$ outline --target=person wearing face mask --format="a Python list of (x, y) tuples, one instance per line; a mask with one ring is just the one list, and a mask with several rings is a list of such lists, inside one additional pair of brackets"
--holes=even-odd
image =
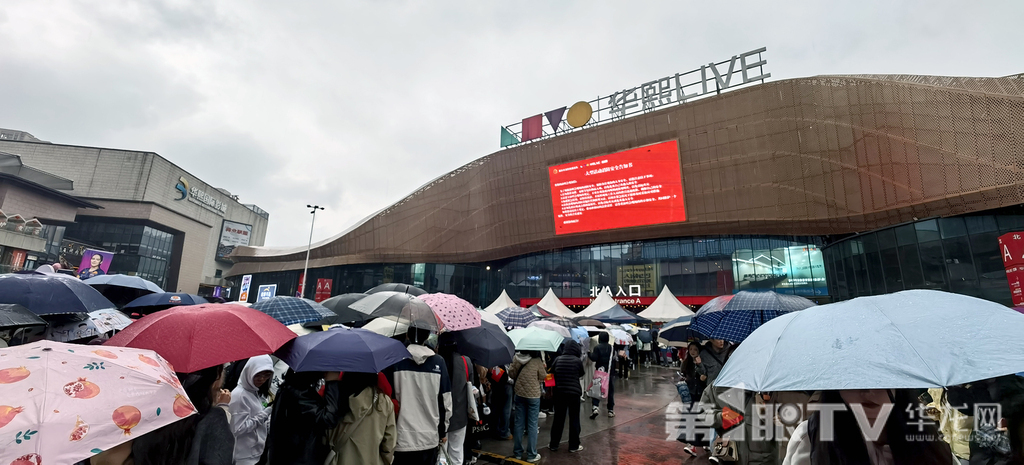
[(271, 409), (268, 405), (270, 381), (274, 373), (272, 360), (269, 354), (250, 358), (244, 365), (237, 385), (232, 392), (230, 411), (232, 415), (232, 429), (235, 438), (234, 459), (235, 465), (255, 465), (262, 454), (269, 429), (269, 421)]
[[(923, 411), (912, 394), (904, 390), (845, 390), (822, 392), (820, 403), (836, 407), (816, 411), (796, 428), (789, 443), (783, 465), (953, 465), (955, 459), (948, 444), (942, 441), (934, 421), (918, 422), (916, 415)], [(862, 426), (853, 412), (853, 408), (862, 409), (867, 425)], [(877, 425), (876, 421), (885, 423), (873, 434), (863, 428)]]

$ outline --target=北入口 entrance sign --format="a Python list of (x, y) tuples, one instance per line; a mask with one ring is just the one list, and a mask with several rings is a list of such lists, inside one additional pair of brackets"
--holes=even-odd
[(519, 123), (501, 127), (501, 146), (504, 147), (559, 134), (579, 128), (616, 120), (638, 113), (652, 111), (663, 106), (683, 103), (755, 82), (762, 82), (772, 75), (762, 71), (767, 62), (762, 56), (767, 48), (761, 48), (732, 56), (729, 60), (709, 63), (693, 70), (649, 81), (588, 102), (580, 101), (569, 107), (562, 107), (525, 118)]

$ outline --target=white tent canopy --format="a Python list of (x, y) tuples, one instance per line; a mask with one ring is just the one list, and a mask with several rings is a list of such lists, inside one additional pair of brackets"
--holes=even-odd
[(572, 318), (577, 316), (574, 312), (562, 303), (554, 293), (552, 289), (549, 288), (543, 299), (536, 305), (550, 313), (568, 318)]
[(599, 294), (597, 297), (587, 308), (580, 312), (577, 316), (583, 316), (588, 317), (596, 315), (614, 307), (618, 305), (614, 300), (610, 291), (606, 286)]
[(509, 307), (517, 307), (518, 305), (510, 298), (505, 290), (503, 290), (500, 296), (496, 300), (482, 311), (486, 313), (495, 314)]
[(669, 289), (666, 285), (655, 301), (646, 309), (637, 315), (655, 322), (667, 322), (683, 316), (692, 315), (695, 313), (679, 301)]

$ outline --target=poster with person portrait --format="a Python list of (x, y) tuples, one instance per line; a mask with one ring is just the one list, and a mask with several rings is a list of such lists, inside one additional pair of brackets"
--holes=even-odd
[(78, 277), (83, 280), (98, 276), (107, 274), (114, 254), (110, 252), (87, 249), (83, 252), (81, 262), (79, 266)]

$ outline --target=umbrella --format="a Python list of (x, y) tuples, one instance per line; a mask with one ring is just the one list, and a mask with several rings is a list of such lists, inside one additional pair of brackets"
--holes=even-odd
[(350, 309), (349, 305), (369, 295), (368, 294), (358, 293), (346, 293), (325, 300), (319, 303), (326, 308), (332, 311), (335, 315), (329, 316), (317, 321), (309, 322), (302, 324), (309, 328), (314, 328), (361, 321), (365, 321), (371, 317), (361, 312)]
[(285, 325), (297, 324), (315, 321), (334, 315), (332, 311), (312, 300), (288, 296), (277, 296), (254, 303), (251, 308), (265, 313)]
[(909, 290), (886, 295), (863, 297), (780, 316), (754, 331), (734, 352), (716, 380), (716, 386), (740, 387), (754, 391), (837, 390), (856, 389), (917, 389), (953, 386), (1024, 371), (1024, 316), (996, 303), (968, 296), (931, 290)]
[(196, 305), (209, 303), (206, 299), (201, 296), (183, 293), (153, 293), (138, 298), (130, 302), (122, 307), (123, 310), (135, 313), (146, 314), (178, 306)]
[(570, 328), (569, 330), (572, 338), (578, 342), (582, 344), (590, 337), (586, 329), (581, 327), (576, 327), (574, 328)]
[(611, 336), (615, 341), (616, 344), (621, 345), (629, 345), (633, 344), (633, 337), (623, 330), (619, 329), (610, 329), (609, 332)]
[(48, 341), (0, 350), (0, 405), (0, 425), (3, 432), (3, 446), (0, 450), (0, 463), (29, 464), (68, 464), (77, 462), (193, 414), (195, 410), (174, 373), (159, 355), (149, 350), (108, 347), (92, 347)]
[(589, 318), (580, 318), (576, 320), (577, 325), (582, 326), (589, 326), (597, 328), (603, 329), (607, 326), (605, 324), (599, 321)]
[(496, 325), (483, 321), (479, 327), (442, 334), (440, 338), (445, 339), (449, 338), (455, 341), (458, 352), (469, 357), (476, 363), (486, 367), (494, 367), (511, 363), (515, 352), (515, 347), (511, 339), (500, 325)]
[(165, 291), (154, 283), (137, 276), (130, 276), (122, 274), (111, 274), (96, 276), (82, 281), (91, 286), (117, 305), (124, 305), (141, 296), (156, 293), (162, 293)]
[(47, 322), (24, 306), (17, 304), (0, 304), (0, 328), (12, 328), (30, 326), (46, 326)]
[(690, 329), (690, 325), (693, 315), (687, 315), (678, 318), (665, 324), (660, 330), (658, 340), (661, 345), (677, 347), (686, 347), (691, 340), (697, 340), (700, 336)]
[(407, 323), (398, 322), (396, 318), (392, 317), (386, 318), (378, 318), (370, 321), (361, 328), (388, 337), (393, 337), (406, 334), (409, 327)]
[(437, 316), (426, 303), (411, 294), (388, 291), (380, 291), (372, 294), (350, 305), (350, 309), (358, 311), (373, 317), (387, 317), (392, 316), (412, 327), (433, 331), (437, 331), (443, 326)]
[(694, 316), (691, 324), (692, 328), (709, 339), (721, 339), (733, 342), (741, 342), (753, 331), (766, 322), (781, 315), (815, 306), (813, 302), (802, 297), (778, 294), (772, 291), (760, 292), (741, 291), (736, 294), (717, 297), (702, 306)]
[(615, 305), (607, 310), (591, 316), (589, 317), (592, 319), (607, 323), (634, 323), (638, 321), (637, 315), (623, 309), (621, 306)]
[(562, 343), (564, 339), (561, 335), (552, 331), (535, 327), (511, 330), (507, 336), (513, 341), (515, 349), (521, 351), (530, 350), (556, 352)]
[(640, 330), (636, 335), (637, 339), (644, 343), (653, 343), (653, 337), (650, 331), (646, 330)]
[(386, 283), (377, 286), (367, 291), (366, 294), (375, 294), (381, 292), (397, 292), (410, 294), (416, 296), (427, 294), (427, 291), (411, 285), (398, 283)]
[(96, 310), (84, 315), (65, 315), (49, 317), (51, 321), (46, 331), (46, 339), (60, 342), (64, 342), (91, 337), (99, 336), (111, 331), (120, 331), (134, 322), (129, 317), (121, 312), (114, 309)]
[(576, 322), (571, 319), (563, 317), (557, 316), (549, 317), (543, 319), (543, 321), (547, 321), (561, 326), (567, 328), (574, 328), (578, 326)]
[(496, 315), (506, 328), (524, 328), (538, 319), (528, 309), (521, 307), (511, 307), (497, 313)]
[(534, 327), (548, 330), (559, 334), (564, 338), (571, 337), (570, 331), (565, 327), (548, 321), (543, 320), (539, 320), (529, 324), (528, 327)]
[(326, 331), (300, 336), (280, 350), (280, 356), (294, 371), (334, 371), (376, 373), (402, 360), (412, 357), (402, 343), (390, 338), (364, 329), (354, 328), (336, 328)]
[(193, 372), (219, 364), (272, 353), (296, 336), (291, 330), (266, 314), (250, 308), (232, 304), (205, 304), (177, 307), (145, 316), (107, 341), (104, 345), (133, 347), (154, 350), (163, 356), (180, 372)]
[(0, 275), (0, 304), (20, 304), (38, 315), (87, 313), (96, 310), (116, 307), (115, 305), (93, 288), (72, 276), (56, 274), (33, 273)]
[(480, 310), (482, 324), (484, 322), (490, 323), (500, 328), (503, 333), (507, 334), (504, 324), (501, 320), (497, 318), (495, 314), (486, 312), (485, 310)]
[(427, 303), (444, 325), (445, 330), (450, 331), (455, 331), (467, 329), (480, 326), (481, 322), (480, 314), (472, 304), (456, 296), (449, 294), (438, 293), (434, 294), (428, 294), (418, 297), (423, 301)]

